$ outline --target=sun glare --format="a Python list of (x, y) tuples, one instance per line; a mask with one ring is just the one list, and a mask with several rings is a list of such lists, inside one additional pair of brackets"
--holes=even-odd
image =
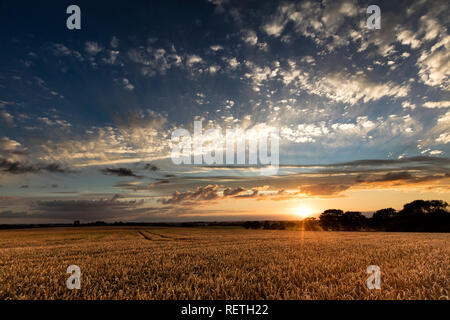
[(310, 208), (306, 207), (300, 207), (297, 209), (297, 213), (302, 219), (303, 217), (303, 219), (308, 217), (312, 214), (312, 210)]

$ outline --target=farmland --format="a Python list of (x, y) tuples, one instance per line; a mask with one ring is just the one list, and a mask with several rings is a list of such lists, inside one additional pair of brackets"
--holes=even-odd
[[(440, 233), (323, 232), (305, 231), (247, 230), (236, 228), (79, 227), (0, 231), (0, 299), (450, 299), (450, 234)], [(381, 290), (369, 290), (366, 285), (367, 274), (366, 270), (369, 265), (378, 265), (381, 270)], [(69, 290), (66, 286), (68, 265), (78, 265), (81, 270), (81, 290)]]

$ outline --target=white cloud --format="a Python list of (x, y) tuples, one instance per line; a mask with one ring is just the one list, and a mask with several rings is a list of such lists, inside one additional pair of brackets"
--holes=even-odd
[(208, 69), (208, 70), (210, 74), (214, 74), (218, 72), (220, 70), (220, 66), (216, 65), (211, 65), (213, 66), (209, 66)]
[(450, 101), (438, 101), (434, 102), (427, 102), (423, 104), (423, 107), (428, 108), (449, 108), (450, 106)]
[(70, 123), (64, 120), (57, 119), (53, 120), (52, 120), (47, 117), (38, 117), (37, 120), (38, 120), (49, 126), (58, 126), (62, 128), (68, 128), (72, 126)]
[(9, 151), (13, 151), (19, 149), (21, 146), (22, 145), (18, 142), (7, 137), (4, 137), (0, 138), (0, 150)]
[(228, 65), (231, 70), (236, 70), (237, 68), (240, 64), (235, 57), (229, 58), (224, 57), (223, 59)]
[(86, 52), (87, 52), (92, 55), (95, 55), (102, 51), (103, 49), (97, 42), (89, 41), (85, 43), (85, 48)]
[(161, 48), (157, 49), (150, 47), (145, 48), (143, 47), (137, 47), (139, 48), (134, 48), (128, 51), (128, 55), (131, 60), (136, 63), (144, 66), (141, 71), (143, 75), (152, 76), (157, 73), (161, 74), (165, 74), (170, 68), (178, 67), (182, 65), (183, 58), (172, 48), (170, 53), (165, 50)]
[(109, 126), (89, 128), (84, 135), (78, 137), (61, 140), (56, 139), (47, 141), (41, 146), (43, 150), (37, 151), (39, 160), (44, 161), (59, 162), (79, 166), (135, 162), (142, 161), (148, 161), (152, 159), (166, 157), (170, 155), (170, 137), (169, 132), (166, 126), (166, 118), (148, 110), (135, 113), (128, 113), (126, 118), (122, 119), (123, 123), (118, 126), (114, 127)]
[(416, 107), (416, 105), (411, 103), (412, 102), (407, 101), (403, 101), (405, 102), (402, 102), (402, 105), (403, 109), (408, 109), (406, 108), (415, 109)]
[(417, 61), (417, 65), (419, 68), (419, 75), (422, 82), (429, 86), (436, 86), (446, 90), (450, 90), (450, 36), (447, 35), (444, 39), (436, 44), (429, 50), (423, 50), (421, 55)]
[(0, 116), (3, 121), (7, 124), (11, 126), (15, 125), (14, 124), (14, 116), (12, 115), (8, 112), (6, 110), (2, 110), (1, 112), (0, 110)]
[(124, 89), (128, 90), (129, 91), (133, 91), (135, 87), (130, 82), (127, 78), (123, 78), (122, 81), (122, 82)]
[(210, 46), (210, 49), (215, 52), (222, 50), (223, 50), (223, 46), (219, 45), (214, 45)]
[(450, 133), (443, 133), (441, 134), (440, 134), (438, 138), (436, 140), (437, 143), (441, 143), (445, 144), (450, 143)]
[(296, 4), (283, 4), (279, 6), (276, 13), (261, 27), (269, 36), (280, 37), (286, 25), (291, 22), (293, 24), (295, 32), (305, 37), (310, 38), (318, 44), (326, 46), (327, 49), (331, 51), (338, 47), (348, 44), (351, 39), (355, 38), (355, 33), (351, 32), (351, 24), (347, 20), (355, 17), (358, 12), (358, 7), (355, 1), (349, 0), (345, 1), (324, 1), (322, 4), (314, 1), (307, 1)]
[(256, 32), (252, 30), (244, 30), (243, 33), (242, 40), (248, 44), (253, 46), (257, 44), (258, 42), (258, 38)]
[(203, 62), (203, 60), (200, 56), (193, 54), (194, 55), (189, 55), (187, 58), (186, 64), (189, 66), (194, 66), (192, 65), (197, 64)]

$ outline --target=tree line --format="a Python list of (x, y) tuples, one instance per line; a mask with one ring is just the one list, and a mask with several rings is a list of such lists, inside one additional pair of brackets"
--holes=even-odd
[(448, 203), (441, 200), (416, 200), (404, 205), (402, 210), (398, 211), (392, 208), (387, 208), (376, 211), (370, 218), (357, 211), (345, 211), (338, 209), (328, 209), (321, 213), (319, 219), (313, 218), (308, 218), (301, 221), (246, 221), (243, 226), (248, 229), (279, 229), (277, 230), (291, 229), (313, 231), (323, 230), (328, 231), (361, 231), (424, 232), (450, 232), (450, 213), (447, 209)]

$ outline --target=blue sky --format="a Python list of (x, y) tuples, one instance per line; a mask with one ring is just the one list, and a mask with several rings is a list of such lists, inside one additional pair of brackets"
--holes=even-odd
[[(381, 11), (381, 30), (369, 30), (366, 25), (368, 1), (307, 1), (293, 2), (212, 0), (208, 1), (107, 1), (9, 2), (0, 4), (1, 39), (0, 66), (0, 140), (2, 200), (0, 208), (8, 218), (15, 213), (36, 217), (49, 207), (36, 205), (36, 201), (100, 201), (101, 196), (122, 208), (117, 194), (134, 208), (142, 198), (146, 204), (139, 219), (150, 219), (154, 211), (161, 210), (164, 199), (176, 191), (181, 193), (211, 185), (220, 196), (226, 188), (246, 184), (245, 194), (279, 192), (283, 186), (274, 187), (274, 180), (230, 182), (222, 177), (252, 176), (252, 171), (242, 169), (237, 171), (174, 167), (170, 160), (170, 135), (177, 127), (192, 128), (194, 120), (202, 120), (206, 128), (276, 128), (280, 133), (280, 163), (284, 165), (323, 165), (368, 159), (397, 161), (400, 171), (427, 176), (448, 173), (448, 162), (444, 162), (450, 151), (450, 68), (449, 5), (444, 1), (378, 1)], [(72, 3), (81, 7), (81, 30), (67, 30), (65, 9)], [(326, 195), (309, 181), (305, 195), (340, 196), (355, 185), (338, 183)], [(126, 168), (137, 174), (126, 176), (114, 173), (105, 174), (105, 168)], [(424, 156), (414, 168), (402, 159)], [(298, 175), (298, 168), (280, 170), (283, 176)], [(423, 164), (425, 157), (439, 158), (429, 167)], [(145, 169), (145, 164), (152, 162), (159, 168), (155, 172)], [(303, 187), (301, 178), (296, 185), (286, 184), (293, 190)], [(374, 161), (373, 172), (382, 172)], [(174, 208), (172, 212), (175, 217), (180, 209)]]

